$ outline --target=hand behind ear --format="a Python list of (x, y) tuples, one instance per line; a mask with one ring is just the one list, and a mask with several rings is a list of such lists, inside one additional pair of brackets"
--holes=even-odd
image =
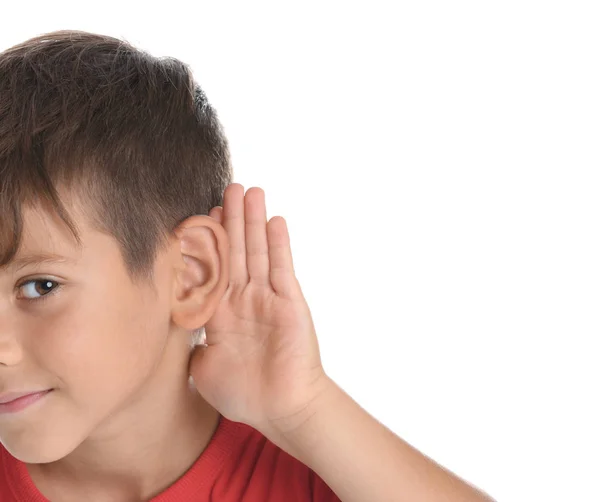
[(245, 423), (264, 433), (275, 426), (295, 427), (295, 423), (303, 419), (302, 412), (328, 384), (328, 379), (323, 370), (318, 343), (310, 311), (294, 273), (289, 237), (285, 220), (281, 217), (274, 217), (267, 223), (263, 190), (251, 187), (245, 196), (243, 185), (231, 184), (225, 191), (223, 208), (214, 208), (208, 215), (223, 225), (229, 237), (230, 247), (230, 279), (228, 287), (213, 315), (206, 324), (206, 347), (197, 347), (190, 361), (190, 372), (200, 393), (213, 407), (230, 420)]

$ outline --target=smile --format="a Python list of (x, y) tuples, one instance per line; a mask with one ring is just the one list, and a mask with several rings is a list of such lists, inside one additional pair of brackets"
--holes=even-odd
[(23, 410), (42, 399), (52, 391), (52, 389), (44, 391), (23, 395), (9, 401), (0, 403), (0, 414), (11, 413), (15, 413)]

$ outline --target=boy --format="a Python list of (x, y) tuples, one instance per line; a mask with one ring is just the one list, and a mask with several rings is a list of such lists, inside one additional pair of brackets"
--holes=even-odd
[[(227, 142), (216, 114), (184, 64), (172, 58), (158, 59), (110, 37), (76, 31), (59, 31), (34, 38), (0, 53), (0, 498), (1, 502), (242, 501), (482, 501), (491, 499), (425, 457), (376, 421), (336, 385), (323, 370), (313, 323), (294, 273), (285, 219), (276, 216), (267, 223), (263, 190), (234, 184)], [(192, 340), (201, 326), (206, 333), (204, 345)]]

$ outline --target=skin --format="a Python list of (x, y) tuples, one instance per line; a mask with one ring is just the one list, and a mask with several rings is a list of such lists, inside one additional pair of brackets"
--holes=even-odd
[[(115, 239), (89, 229), (75, 200), (62, 193), (63, 200), (71, 200), (71, 213), (82, 230), (83, 249), (79, 250), (72, 235), (59, 217), (39, 208), (24, 209), (24, 236), (18, 257), (33, 252), (53, 252), (74, 262), (26, 266), (20, 270), (0, 269), (0, 393), (54, 388), (45, 398), (17, 414), (0, 414), (0, 441), (11, 454), (25, 463), (35, 484), (46, 498), (65, 502), (86, 500), (115, 502), (147, 499), (164, 490), (184, 473), (206, 448), (218, 425), (219, 414), (189, 383), (190, 331), (204, 325), (211, 316), (228, 285), (227, 253), (228, 239), (224, 228), (210, 216), (192, 216), (178, 227), (167, 250), (158, 256), (154, 267), (155, 287), (134, 285), (128, 277)], [(188, 252), (184, 253), (180, 246), (185, 239)], [(33, 278), (41, 281), (22, 284)]]
[(207, 347), (195, 350), (189, 367), (199, 392), (226, 417), (251, 425), (288, 453), (313, 470), (343, 502), (383, 501), (474, 502), (491, 502), (492, 498), (433, 461), (403, 440), (365, 411), (326, 374), (322, 366), (315, 328), (310, 311), (295, 274), (286, 222), (281, 216), (266, 220), (264, 193), (260, 188), (250, 188), (244, 197), (243, 185), (233, 184), (226, 188), (223, 212), (214, 214), (227, 230), (231, 243), (230, 284), (219, 306), (206, 325)]
[[(422, 454), (367, 413), (324, 372), (312, 317), (294, 272), (287, 225), (281, 216), (267, 222), (263, 191), (232, 184), (225, 191), (223, 208), (214, 208), (208, 217), (194, 216), (175, 232), (172, 246), (156, 262), (157, 293), (128, 284), (113, 242), (90, 234), (77, 266), (54, 271), (70, 286), (38, 310), (24, 310), (10, 291), (16, 277), (2, 276), (0, 318), (0, 385), (55, 385), (59, 392), (12, 421), (0, 417), (0, 438), (12, 454), (33, 463), (28, 466), (35, 483), (49, 499), (101, 501), (145, 500), (182, 474), (205, 447), (215, 430), (218, 414), (253, 427), (310, 468), (345, 502), (380, 501), (489, 502), (493, 499)], [(206, 329), (206, 347), (196, 348), (190, 356), (185, 332), (203, 324)], [(31, 246), (47, 245), (49, 229), (29, 216)], [(187, 386), (188, 371), (193, 377), (197, 392)], [(116, 485), (116, 491), (102, 491), (102, 486)], [(179, 451), (176, 460), (165, 453)], [(36, 244), (33, 235), (43, 237)], [(64, 244), (58, 237), (55, 246)]]

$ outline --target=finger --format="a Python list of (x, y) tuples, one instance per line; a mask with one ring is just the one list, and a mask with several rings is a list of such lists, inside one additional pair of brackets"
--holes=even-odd
[(267, 234), (267, 223), (266, 216), (265, 195), (264, 191), (258, 187), (252, 187), (246, 192), (245, 201), (245, 214), (246, 256), (248, 271), (251, 280), (256, 281), (257, 283), (270, 285), (269, 268), (269, 258)]
[(275, 216), (267, 223), (267, 231), (269, 252), (270, 272), (270, 277), (271, 283), (276, 292), (288, 298), (293, 299), (302, 295), (295, 274), (291, 250), (289, 234), (286, 221), (282, 216)]
[(223, 205), (222, 224), (228, 234), (230, 246), (230, 282), (233, 284), (247, 284), (249, 279), (246, 261), (245, 225), (244, 210), (244, 187), (238, 183), (232, 183), (225, 188), (223, 199)]
[(222, 223), (223, 213), (223, 208), (220, 206), (214, 206), (209, 212), (209, 216), (216, 220), (218, 223)]

